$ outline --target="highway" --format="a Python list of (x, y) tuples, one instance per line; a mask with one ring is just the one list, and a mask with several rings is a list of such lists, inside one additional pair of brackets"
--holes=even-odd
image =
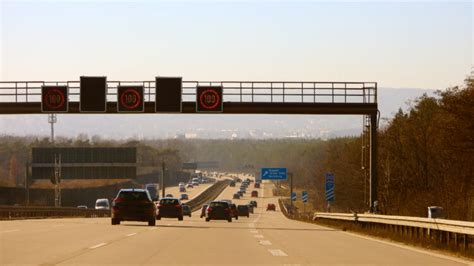
[[(311, 224), (290, 220), (284, 217), (280, 211), (268, 212), (263, 208), (268, 203), (277, 203), (277, 199), (271, 195), (272, 184), (265, 182), (259, 190), (258, 207), (250, 218), (242, 217), (230, 223), (226, 221), (214, 221), (206, 222), (199, 217), (199, 211), (181, 221), (174, 219), (163, 219), (154, 227), (149, 227), (146, 223), (136, 222), (125, 222), (118, 226), (111, 226), (109, 218), (55, 219), (8, 221), (0, 221), (0, 265), (17, 264), (93, 264), (97, 265), (110, 264), (144, 265), (191, 264), (214, 265), (235, 264), (260, 265), (264, 264), (287, 265), (326, 264), (427, 265), (461, 265), (469, 263), (460, 259), (436, 254), (419, 249), (377, 240)], [(219, 199), (232, 199), (232, 195), (238, 188), (238, 186), (226, 188)], [(249, 202), (253, 187), (252, 183), (242, 200), (233, 200), (236, 204)]]

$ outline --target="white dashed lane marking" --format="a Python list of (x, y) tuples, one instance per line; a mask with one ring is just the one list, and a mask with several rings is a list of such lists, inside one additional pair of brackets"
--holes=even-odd
[(266, 240), (261, 240), (260, 239), (259, 244), (264, 245), (272, 245), (272, 243), (270, 241)]
[(95, 249), (103, 246), (107, 244), (108, 243), (102, 243), (89, 247), (89, 249)]
[(263, 235), (254, 235), (255, 238), (263, 238)]
[(129, 234), (125, 235), (128, 237), (136, 235), (138, 233), (131, 233)]
[(274, 256), (289, 256), (286, 253), (279, 249), (269, 249), (268, 251)]
[(1, 231), (0, 233), (8, 233), (20, 231), (19, 229), (12, 229), (14, 230)]
[(258, 233), (258, 230), (250, 230), (251, 233), (256, 234)]

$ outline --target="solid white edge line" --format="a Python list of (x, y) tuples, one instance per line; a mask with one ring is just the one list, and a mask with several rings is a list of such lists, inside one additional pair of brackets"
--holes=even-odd
[(104, 242), (90, 247), (88, 248), (90, 249), (95, 249), (103, 246), (107, 244), (107, 243)]
[(474, 266), (474, 262), (467, 259), (459, 258), (452, 256), (441, 254), (436, 253), (432, 251), (422, 249), (418, 247), (410, 246), (400, 243), (389, 242), (391, 240), (384, 240), (369, 236), (362, 235), (346, 231), (343, 231), (333, 228), (318, 224), (311, 224), (323, 228), (339, 231), (341, 233), (356, 237), (367, 240), (396, 247), (407, 250), (443, 259)]

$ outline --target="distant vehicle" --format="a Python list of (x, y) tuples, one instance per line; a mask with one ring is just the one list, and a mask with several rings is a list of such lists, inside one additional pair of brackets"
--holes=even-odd
[(233, 199), (240, 199), (240, 194), (239, 193), (235, 193), (234, 195), (233, 193)]
[(208, 206), (208, 204), (205, 204), (202, 206), (200, 218), (202, 218), (206, 216), (206, 210)]
[(171, 198), (175, 197), (171, 194), (166, 194), (165, 198), (166, 197)]
[(181, 194), (180, 200), (188, 200), (189, 199), (188, 194)]
[(253, 205), (249, 204), (247, 204), (248, 208), (249, 208), (249, 212), (253, 214), (254, 213), (254, 209)]
[(260, 183), (255, 183), (254, 186), (254, 188), (260, 188)]
[(235, 182), (240, 183), (243, 181), (239, 178), (237, 178), (236, 177)]
[(249, 217), (249, 207), (246, 205), (239, 205), (237, 206), (238, 216), (244, 216)]
[(194, 187), (192, 183), (188, 184), (187, 183), (186, 188), (193, 188)]
[(184, 186), (180, 186), (179, 189), (180, 194), (182, 192), (186, 192), (186, 188)]
[(276, 207), (275, 204), (271, 203), (270, 202), (267, 206), (267, 209), (265, 210), (270, 211), (276, 211)]
[(183, 204), (182, 207), (183, 211), (183, 215), (191, 217), (191, 209), (189, 205), (187, 205)]
[(200, 181), (199, 178), (196, 177), (192, 179), (192, 184), (195, 185), (199, 185)]
[(164, 198), (162, 198), (159, 202), (156, 217), (157, 220), (161, 220), (161, 218), (178, 218), (179, 221), (183, 220), (183, 210), (181, 202), (179, 199), (168, 197)]
[(224, 201), (215, 201), (211, 202), (206, 211), (206, 222), (208, 222), (211, 220), (227, 220), (228, 222), (232, 222), (232, 212), (229, 203)]
[(150, 196), (153, 201), (158, 201), (159, 199), (158, 186), (159, 185), (154, 183), (150, 183), (145, 185), (145, 188), (148, 192)]
[(256, 208), (257, 206), (257, 201), (253, 200), (248, 203), (250, 204), (254, 207)]
[(148, 191), (144, 189), (121, 189), (116, 197), (112, 202), (111, 223), (113, 225), (118, 225), (122, 221), (147, 221), (149, 226), (155, 226), (156, 222), (155, 217), (156, 209), (156, 205), (152, 200), (150, 196)]
[(109, 200), (104, 198), (102, 199), (97, 199), (95, 205), (95, 209), (100, 210), (109, 210), (110, 208)]
[(89, 208), (85, 205), (78, 205), (77, 208), (83, 209), (87, 209)]
[(239, 191), (236, 192), (240, 195), (238, 196), (242, 197), (243, 196), (243, 192), (239, 190)]
[(258, 191), (255, 190), (251, 192), (251, 197), (258, 197)]
[(231, 211), (232, 213), (232, 217), (234, 217), (234, 219), (238, 220), (238, 212), (237, 208), (235, 204), (230, 204)]
[(235, 187), (235, 185), (236, 185), (234, 181), (231, 181), (229, 185), (231, 187)]
[(246, 192), (246, 189), (244, 188), (242, 188), (238, 191), (241, 192), (243, 194), (247, 193)]

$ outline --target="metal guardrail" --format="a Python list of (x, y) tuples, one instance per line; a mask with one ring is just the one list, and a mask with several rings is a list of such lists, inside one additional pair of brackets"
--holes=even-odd
[(370, 214), (359, 214), (355, 213), (351, 214), (343, 213), (328, 213), (316, 212), (313, 217), (313, 221), (329, 221), (343, 224), (345, 229), (347, 227), (354, 230), (377, 234), (381, 232), (383, 235), (387, 235), (401, 241), (410, 243), (415, 242), (427, 244), (431, 247), (435, 246), (439, 248), (447, 249), (462, 253), (467, 256), (474, 257), (474, 222), (461, 221), (442, 219), (401, 216), (397, 216)]
[(413, 227), (442, 231), (461, 234), (474, 235), (474, 222), (459, 221), (443, 219), (425, 218), (418, 217), (398, 216), (367, 214), (361, 214), (353, 213), (355, 214), (337, 213), (324, 213), (318, 212), (314, 214), (313, 220), (321, 218), (327, 219), (351, 221), (365, 223), (373, 223), (391, 225)]
[[(377, 103), (377, 82), (343, 82), (321, 81), (218, 81), (183, 81), (182, 86), (182, 102), (195, 102), (196, 98), (196, 86), (223, 86), (223, 97), (225, 102), (258, 103), (264, 102), (275, 103), (358, 103), (362, 104)], [(41, 102), (41, 87), (44, 85), (51, 85), (68, 86), (69, 102), (79, 102), (80, 90), (80, 81), (0, 81), (0, 103), (26, 103)], [(155, 81), (107, 81), (107, 102), (117, 102), (117, 87), (120, 85), (140, 85), (144, 87), (144, 102), (154, 102), (156, 89), (155, 85)]]
[(47, 207), (15, 206), (0, 206), (0, 220), (11, 220), (33, 218), (51, 218), (74, 217), (83, 217), (87, 218), (100, 217), (110, 217), (110, 210), (105, 210), (85, 209), (70, 207), (62, 207), (58, 208), (52, 207)]

